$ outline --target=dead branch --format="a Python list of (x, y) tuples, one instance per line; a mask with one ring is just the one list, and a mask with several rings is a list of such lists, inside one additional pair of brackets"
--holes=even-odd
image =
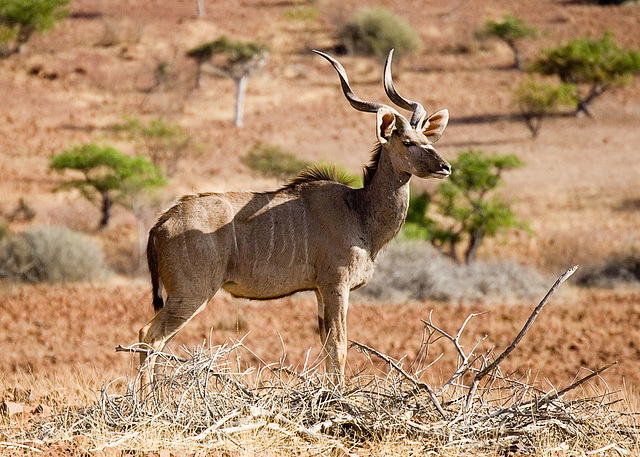
[(432, 403), (443, 419), (447, 419), (447, 415), (440, 404), (432, 388), (426, 383), (417, 380), (405, 371), (389, 357), (365, 345), (350, 339), (351, 344), (356, 346), (363, 350), (375, 355), (383, 360), (402, 375), (405, 379), (413, 383), (417, 387), (426, 391), (427, 392)]
[(538, 315), (551, 297), (559, 287), (563, 283), (577, 270), (578, 266), (576, 265), (559, 277), (551, 288), (529, 317), (524, 326), (509, 346), (492, 362), (478, 372), (473, 380), (468, 393), (465, 411), (469, 410), (479, 382), (491, 371), (497, 367), (515, 348), (529, 330)]
[(617, 364), (617, 361), (608, 364), (594, 371), (588, 375), (571, 384), (565, 388), (553, 394), (548, 395), (539, 399), (537, 402), (539, 405), (544, 403), (548, 403), (553, 401), (564, 396), (568, 392), (578, 387), (593, 378), (600, 375), (603, 372), (609, 368)]

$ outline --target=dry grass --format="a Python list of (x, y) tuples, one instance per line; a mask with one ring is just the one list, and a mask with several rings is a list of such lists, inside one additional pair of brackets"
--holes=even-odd
[[(371, 361), (370, 368), (345, 378), (343, 386), (334, 386), (318, 368), (322, 360), (308, 361), (299, 369), (262, 362), (252, 369), (243, 368), (243, 359), (258, 357), (241, 341), (189, 351), (186, 358), (157, 353), (159, 370), (151, 385), (140, 382), (146, 365), (122, 388), (107, 385), (101, 389), (97, 400), (81, 406), (59, 408), (57, 413), (31, 423), (13, 423), (10, 414), (0, 430), (6, 452), (46, 452), (54, 448), (73, 454), (80, 454), (132, 449), (145, 452), (173, 449), (196, 454), (317, 455), (335, 451), (342, 455), (435, 453), (441, 455), (477, 454), (588, 455), (608, 452), (626, 455), (639, 452), (638, 414), (621, 392), (610, 392), (600, 377), (606, 366), (576, 380), (565, 388), (546, 390), (524, 378), (515, 378), (500, 369), (500, 364), (516, 347), (565, 275), (539, 304), (508, 348), (500, 354), (463, 349), (459, 340), (474, 314), (468, 315), (454, 336), (425, 320), (420, 357), (407, 365), (359, 342), (352, 342), (359, 350), (386, 363), (386, 370)], [(448, 380), (436, 386), (429, 383), (426, 374), (439, 361), (425, 362), (434, 342), (445, 339), (460, 360)], [(131, 351), (138, 352), (146, 349), (132, 346)]]
[(466, 390), (460, 386), (438, 389), (437, 399), (445, 415), (439, 414), (427, 392), (426, 384), (418, 379), (422, 367), (405, 377), (400, 362), (392, 361), (399, 369), (357, 375), (347, 379), (344, 388), (333, 387), (315, 365), (296, 372), (280, 365), (263, 365), (255, 371), (237, 369), (237, 360), (247, 348), (238, 341), (231, 345), (192, 352), (186, 362), (164, 361), (165, 372), (146, 396), (132, 380), (124, 393), (112, 393), (110, 385), (102, 389), (98, 400), (81, 407), (66, 408), (33, 424), (24, 424), (25, 430), (4, 430), (5, 449), (21, 450), (24, 445), (44, 452), (54, 446), (75, 453), (133, 449), (149, 452), (172, 448), (195, 453), (228, 452), (266, 455), (313, 454), (339, 450), (350, 454), (380, 448), (403, 454), (417, 451), (453, 455), (471, 451), (483, 455), (525, 453), (540, 455), (613, 450), (625, 455), (639, 449), (636, 416), (615, 404), (625, 400), (621, 394), (586, 388), (570, 399), (563, 399), (564, 391), (544, 391), (521, 380), (511, 379), (497, 371), (479, 390), (470, 408), (465, 412)]

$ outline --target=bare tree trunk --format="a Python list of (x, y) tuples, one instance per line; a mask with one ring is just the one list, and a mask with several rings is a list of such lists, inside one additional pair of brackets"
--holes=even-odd
[(237, 93), (236, 106), (235, 119), (234, 123), (236, 127), (241, 127), (243, 124), (243, 120), (244, 100), (246, 89), (247, 79), (247, 75), (243, 75), (238, 79), (236, 79)]
[(533, 138), (537, 137), (541, 126), (542, 120), (544, 116), (542, 113), (525, 113), (524, 115), (525, 123), (530, 131)]
[(589, 92), (583, 99), (578, 89), (578, 106), (576, 109), (576, 116), (583, 114), (585, 114), (589, 117), (594, 117), (589, 110), (589, 106), (593, 100), (603, 94), (610, 86), (598, 84), (594, 84), (589, 91)]
[(588, 107), (593, 100), (604, 93), (609, 87), (598, 84), (594, 84), (587, 95), (583, 98), (580, 97), (580, 93), (578, 91), (578, 98), (579, 96), (578, 104), (576, 112), (576, 116), (583, 114), (587, 115), (589, 117), (593, 117)]
[(102, 215), (99, 227), (99, 229), (105, 228), (108, 224), (110, 219), (111, 213), (111, 209), (113, 205), (113, 201), (107, 191), (106, 193), (102, 193), (102, 207), (101, 209)]
[(449, 251), (446, 255), (452, 259), (455, 263), (459, 265), (460, 264), (460, 260), (458, 258), (456, 248), (458, 241), (457, 239), (452, 239), (450, 242), (450, 247)]
[(202, 84), (202, 67), (203, 63), (202, 62), (198, 62), (197, 65), (196, 84), (196, 88), (201, 88)]
[(508, 40), (507, 43), (511, 49), (513, 53), (514, 57), (514, 60), (513, 67), (518, 70), (523, 70), (523, 66), (522, 57), (521, 53), (515, 42), (513, 41)]
[(483, 241), (485, 235), (484, 231), (480, 231), (476, 232), (470, 232), (470, 238), (469, 245), (466, 251), (465, 256), (465, 263), (468, 265), (474, 262), (476, 257), (477, 251)]
[(204, 17), (205, 13), (204, 4), (204, 0), (196, 0), (197, 4), (198, 13), (198, 17)]

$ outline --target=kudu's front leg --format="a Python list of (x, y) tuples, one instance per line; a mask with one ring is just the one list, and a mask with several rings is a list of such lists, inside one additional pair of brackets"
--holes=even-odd
[(319, 287), (316, 293), (318, 301), (318, 320), (323, 351), (326, 357), (325, 362), (326, 370), (335, 385), (342, 384), (345, 370), (347, 353), (347, 317), (349, 288), (343, 284)]

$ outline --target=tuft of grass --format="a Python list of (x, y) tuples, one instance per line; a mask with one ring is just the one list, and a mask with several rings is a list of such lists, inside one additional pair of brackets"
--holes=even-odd
[(285, 18), (291, 20), (295, 20), (305, 22), (307, 23), (314, 22), (319, 18), (320, 11), (317, 7), (313, 6), (299, 6), (295, 8), (285, 11), (284, 14)]
[(45, 282), (58, 283), (94, 280), (106, 273), (103, 253), (92, 240), (65, 227), (53, 226), (35, 226), (22, 233), (8, 236), (0, 245), (0, 277), (16, 282), (37, 283)]
[(371, 281), (355, 294), (382, 301), (399, 302), (410, 300), (420, 301), (429, 299), (454, 302), (507, 301), (536, 298), (544, 293), (547, 281), (541, 274), (534, 270), (511, 261), (491, 262), (477, 261), (468, 265), (462, 265), (443, 255), (428, 242), (396, 240), (379, 258), (376, 263), (376, 271)]

